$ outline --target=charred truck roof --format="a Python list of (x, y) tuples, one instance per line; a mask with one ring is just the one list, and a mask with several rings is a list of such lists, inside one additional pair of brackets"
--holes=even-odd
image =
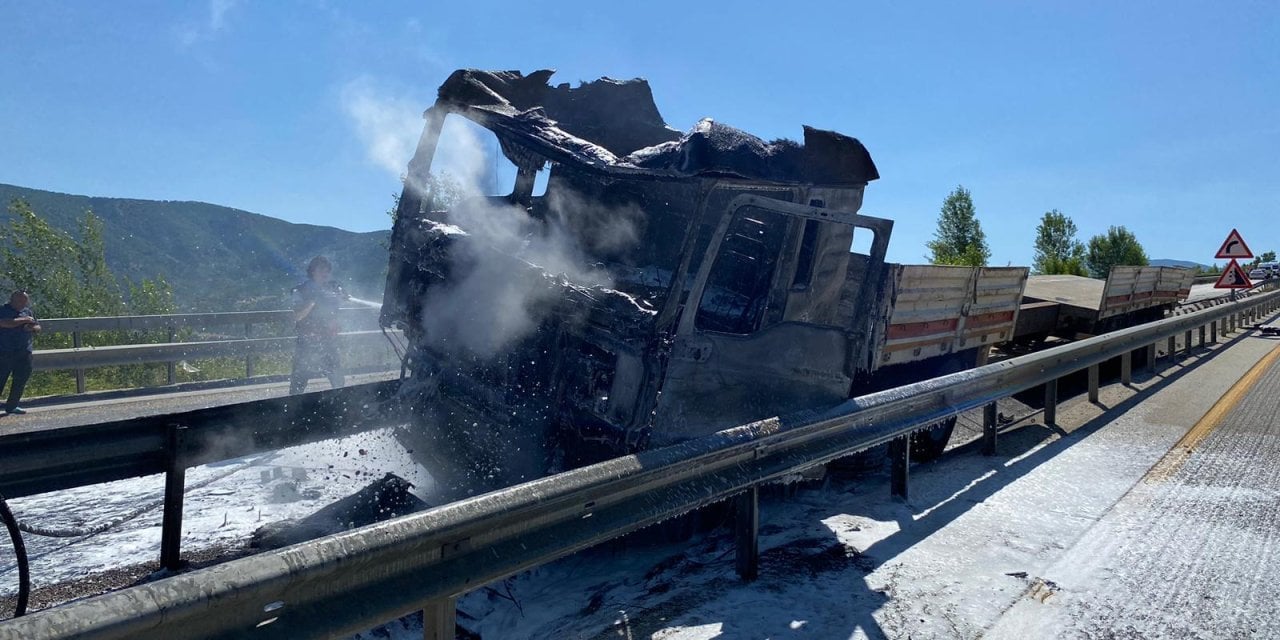
[(572, 163), (603, 171), (685, 177), (701, 175), (718, 175), (770, 182), (832, 185), (863, 185), (879, 176), (868, 152), (857, 139), (834, 132), (804, 126), (804, 145), (786, 139), (769, 142), (706, 118), (685, 135), (667, 126), (657, 108), (647, 81), (640, 79), (622, 81), (606, 78), (572, 87), (568, 84), (548, 85), (553, 70), (540, 70), (525, 76), (516, 71), (458, 70), (439, 88), (437, 105), (463, 115), (496, 132), (509, 158), (519, 166), (524, 155), (507, 150), (506, 143), (522, 144), (553, 162)]
[[(615, 453), (698, 435), (781, 411), (843, 400), (866, 355), (868, 323), (892, 222), (858, 215), (864, 186), (879, 176), (868, 152), (856, 138), (804, 126), (803, 144), (788, 140), (767, 141), (706, 118), (684, 135), (665, 125), (646, 81), (602, 79), (574, 86), (548, 84), (552, 72), (459, 70), (442, 84), (406, 176), (393, 231), (382, 321), (404, 327), (411, 346), (408, 365), (413, 377), (416, 448), (438, 458), (437, 462), (508, 481), (532, 477), (597, 445)], [(517, 167), (510, 195), (463, 198), (442, 212), (431, 204), (432, 164), (447, 116), (460, 116), (494, 133), (504, 156)], [(870, 229), (875, 236), (869, 256), (849, 253), (855, 227)], [(533, 196), (535, 175), (547, 170), (546, 195)], [(524, 451), (523, 463), (505, 453)], [(723, 339), (732, 346), (704, 346)]]

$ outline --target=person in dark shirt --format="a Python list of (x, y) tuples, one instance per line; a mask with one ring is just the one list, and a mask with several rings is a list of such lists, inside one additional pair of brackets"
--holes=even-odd
[(290, 383), (290, 394), (296, 394), (304, 391), (310, 378), (316, 375), (326, 375), (332, 388), (343, 387), (345, 382), (341, 368), (336, 344), (339, 327), (337, 316), (339, 305), (349, 297), (339, 284), (331, 280), (332, 267), (328, 259), (322, 256), (317, 256), (310, 261), (307, 269), (308, 280), (293, 289), (294, 306), (297, 335), (293, 367)]
[(29, 295), (24, 291), (19, 290), (12, 293), (8, 303), (0, 308), (0, 391), (12, 375), (12, 384), (4, 409), (7, 414), (22, 414), (26, 413), (18, 404), (32, 372), (33, 335), (42, 329), (29, 307), (30, 302)]

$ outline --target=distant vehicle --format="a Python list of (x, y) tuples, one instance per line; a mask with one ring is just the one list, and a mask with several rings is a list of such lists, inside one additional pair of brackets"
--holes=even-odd
[(1249, 272), (1248, 276), (1250, 280), (1255, 282), (1267, 279), (1267, 278), (1271, 277), (1272, 271), (1261, 267), (1253, 269)]
[(1258, 265), (1258, 269), (1266, 270), (1268, 278), (1280, 276), (1280, 262), (1263, 262)]

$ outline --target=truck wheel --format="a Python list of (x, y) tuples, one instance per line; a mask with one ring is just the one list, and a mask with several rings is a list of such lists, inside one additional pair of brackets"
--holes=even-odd
[(952, 416), (925, 429), (915, 432), (911, 437), (911, 457), (913, 461), (930, 461), (939, 458), (943, 453), (956, 425), (957, 417)]

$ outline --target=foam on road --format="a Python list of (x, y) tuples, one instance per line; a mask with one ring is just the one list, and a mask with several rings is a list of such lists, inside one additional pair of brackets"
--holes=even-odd
[(1010, 609), (988, 634), (989, 638), (1064, 637), (1141, 637), (1256, 638), (1280, 636), (1280, 620), (1275, 615), (1274, 587), (1280, 580), (1280, 361), (1279, 345), (1244, 377), (1196, 427), (1083, 537), (1044, 573), (1054, 582), (1042, 597), (1025, 598)]

